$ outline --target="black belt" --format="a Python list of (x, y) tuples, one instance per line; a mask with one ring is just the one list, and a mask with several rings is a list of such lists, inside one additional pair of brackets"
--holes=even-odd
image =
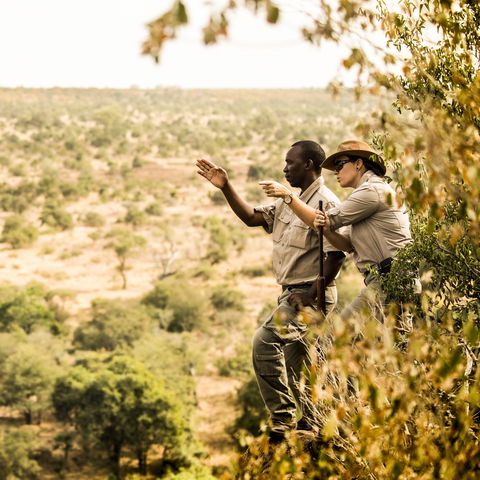
[[(300, 289), (304, 289), (312, 287), (314, 283), (312, 282), (307, 282), (303, 283), (288, 285), (282, 285), (282, 291), (284, 291), (290, 289), (294, 289), (298, 288)], [(326, 287), (336, 286), (335, 280), (334, 280)]]
[(390, 272), (393, 259), (392, 257), (388, 257), (378, 263), (370, 265), (367, 269), (363, 274), (365, 278), (371, 273), (378, 273), (381, 275), (385, 275), (389, 273)]

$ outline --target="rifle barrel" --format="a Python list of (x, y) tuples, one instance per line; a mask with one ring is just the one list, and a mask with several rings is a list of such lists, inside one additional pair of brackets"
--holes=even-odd
[[(324, 247), (323, 226), (321, 226), (318, 233), (319, 239), (319, 277), (317, 281), (317, 310), (325, 315), (326, 313), (326, 308), (325, 289), (326, 289), (324, 273)], [(319, 209), (323, 212), (323, 202), (321, 199), (319, 202)]]

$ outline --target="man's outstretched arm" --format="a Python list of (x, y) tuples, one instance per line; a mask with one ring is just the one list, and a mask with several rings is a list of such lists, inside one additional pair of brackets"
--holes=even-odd
[(227, 172), (222, 168), (216, 165), (211, 161), (203, 159), (199, 159), (196, 163), (198, 169), (197, 173), (207, 179), (212, 185), (221, 190), (234, 213), (248, 226), (252, 227), (257, 226), (267, 227), (267, 224), (262, 213), (258, 212), (240, 197), (229, 180)]

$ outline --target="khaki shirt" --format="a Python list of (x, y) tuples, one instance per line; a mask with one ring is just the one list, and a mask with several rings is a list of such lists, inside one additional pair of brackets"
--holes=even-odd
[[(312, 230), (294, 214), (292, 210), (284, 203), (282, 198), (271, 204), (255, 207), (255, 211), (262, 213), (267, 224), (266, 231), (272, 234), (273, 244), (273, 269), (277, 282), (281, 285), (292, 285), (314, 281), (319, 275), (319, 247), (318, 234)], [(325, 186), (323, 178), (319, 177), (298, 197), (313, 208), (318, 208), (319, 200), (323, 200), (324, 209), (330, 209), (339, 204), (340, 202), (337, 196)], [(324, 252), (339, 251), (334, 247), (324, 237)]]
[(409, 217), (405, 209), (396, 208), (396, 196), (394, 190), (378, 176), (371, 171), (367, 171), (362, 177), (360, 185), (355, 189), (346, 201), (328, 211), (329, 218), (332, 230), (336, 230), (343, 226), (351, 225), (350, 230), (341, 234), (349, 237), (354, 249), (353, 253), (355, 262), (360, 272), (365, 273), (369, 265), (376, 264), (389, 257), (394, 257), (399, 250), (411, 241)]

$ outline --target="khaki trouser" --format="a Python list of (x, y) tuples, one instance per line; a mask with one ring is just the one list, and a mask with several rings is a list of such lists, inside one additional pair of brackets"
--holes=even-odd
[[(253, 338), (253, 365), (261, 395), (267, 408), (270, 412), (273, 429), (282, 430), (294, 427), (296, 422), (297, 406), (303, 413), (308, 415), (306, 404), (302, 400), (299, 384), (303, 367), (309, 366), (308, 353), (307, 326), (297, 317), (298, 313), (288, 302), (288, 298), (292, 293), (305, 291), (308, 287), (302, 288), (287, 288), (278, 298), (278, 306), (262, 326), (258, 328)], [(326, 288), (326, 297), (327, 313), (333, 309), (337, 301), (337, 295), (336, 286)]]
[(384, 319), (384, 308), (386, 304), (386, 295), (381, 291), (377, 275), (373, 273), (365, 278), (365, 286), (360, 292), (358, 296), (348, 305), (342, 309), (340, 315), (343, 320), (350, 318), (355, 314), (365, 310), (368, 310), (371, 315), (379, 321), (383, 323)]

